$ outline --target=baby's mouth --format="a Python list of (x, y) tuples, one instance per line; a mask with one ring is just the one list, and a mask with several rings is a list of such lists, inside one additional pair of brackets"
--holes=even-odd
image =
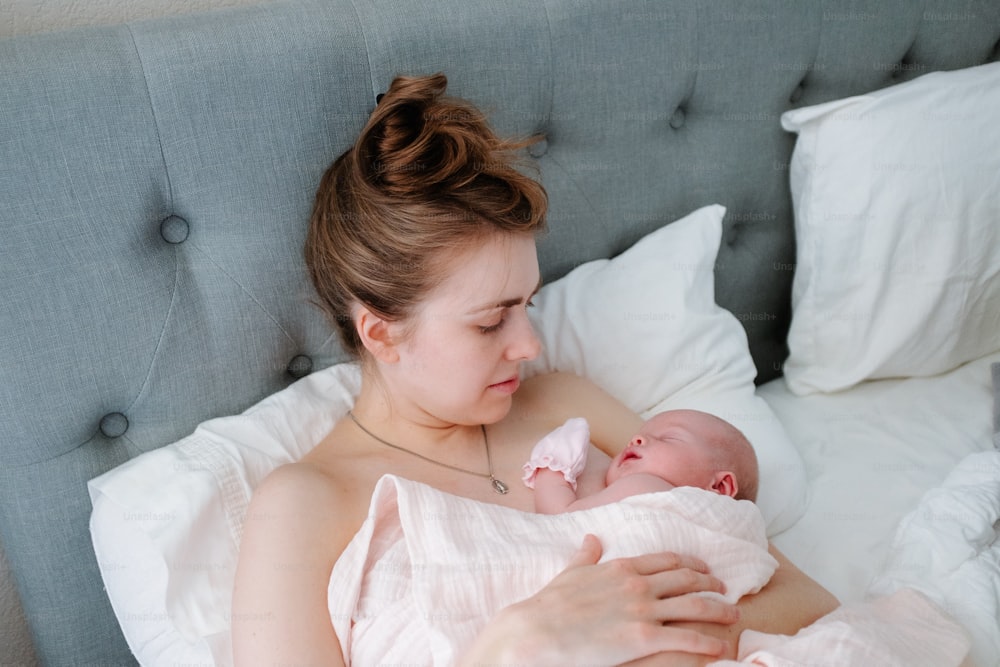
[(622, 460), (623, 463), (634, 459), (639, 459), (642, 457), (633, 449), (629, 447), (624, 454)]

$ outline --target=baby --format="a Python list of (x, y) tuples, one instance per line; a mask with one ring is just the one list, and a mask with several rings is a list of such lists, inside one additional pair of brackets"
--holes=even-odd
[[(604, 489), (583, 498), (576, 496), (576, 478), (584, 470), (589, 444), (589, 428), (585, 419), (573, 418), (546, 436), (534, 447), (529, 462), (524, 465), (524, 482), (535, 489), (535, 511), (549, 515), (606, 505), (634, 495), (668, 490), (682, 486), (695, 487), (739, 500), (755, 501), (759, 469), (752, 447), (740, 431), (726, 421), (693, 409), (660, 412), (644, 423), (607, 470)], [(749, 631), (738, 636), (738, 664), (778, 667), (784, 665), (958, 665), (970, 648), (965, 629), (927, 597), (899, 581), (893, 595), (844, 605), (791, 636)], [(756, 528), (751, 514), (760, 515), (755, 506), (741, 505), (742, 512), (721, 528), (702, 531), (674, 530), (664, 539), (677, 538), (667, 549), (705, 559), (725, 553), (738, 564), (727, 577), (719, 573), (729, 591), (736, 591), (735, 578), (748, 555), (768, 551), (762, 518)], [(727, 503), (698, 492), (679, 499), (683, 504), (695, 500), (690, 516), (699, 528), (707, 528), (737, 507), (719, 508)], [(744, 585), (743, 590), (752, 593), (764, 586), (775, 569), (762, 569), (752, 586)], [(736, 528), (755, 534), (758, 540), (737, 539)], [(742, 551), (753, 542), (756, 546)]]
[(644, 423), (622, 452), (612, 460), (606, 475), (604, 490), (579, 499), (576, 492), (576, 479), (585, 467), (589, 442), (589, 426), (584, 418), (573, 418), (547, 435), (534, 447), (530, 460), (524, 464), (524, 483), (535, 490), (535, 511), (548, 514), (585, 509), (614, 502), (633, 495), (669, 490), (681, 486), (697, 487), (737, 499), (756, 500), (758, 465), (753, 448), (742, 433), (726, 421), (710, 414), (694, 410), (671, 410), (656, 414)]

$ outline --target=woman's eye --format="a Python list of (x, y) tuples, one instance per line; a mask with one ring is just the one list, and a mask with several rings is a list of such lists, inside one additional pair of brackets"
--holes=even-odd
[(496, 324), (484, 326), (479, 326), (481, 333), (486, 334), (493, 333), (500, 330), (503, 325), (505, 321), (502, 317)]

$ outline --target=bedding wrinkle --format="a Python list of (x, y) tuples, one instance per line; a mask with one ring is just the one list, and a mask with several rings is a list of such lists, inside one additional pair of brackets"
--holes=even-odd
[(1000, 450), (1000, 362), (993, 362), (990, 367), (993, 391), (993, 442), (995, 450)]

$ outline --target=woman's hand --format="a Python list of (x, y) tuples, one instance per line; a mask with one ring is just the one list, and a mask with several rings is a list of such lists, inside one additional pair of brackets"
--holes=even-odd
[(564, 570), (536, 595), (501, 612), (479, 638), (463, 664), (504, 661), (522, 664), (571, 664), (579, 663), (616, 665), (664, 651), (673, 651), (716, 656), (728, 649), (725, 641), (688, 629), (670, 627), (670, 622), (689, 621), (729, 624), (738, 621), (739, 614), (735, 606), (692, 593), (713, 591), (723, 593), (723, 583), (709, 573), (706, 564), (698, 559), (665, 552), (618, 559), (598, 564), (602, 551), (599, 539), (587, 534), (581, 547)]

